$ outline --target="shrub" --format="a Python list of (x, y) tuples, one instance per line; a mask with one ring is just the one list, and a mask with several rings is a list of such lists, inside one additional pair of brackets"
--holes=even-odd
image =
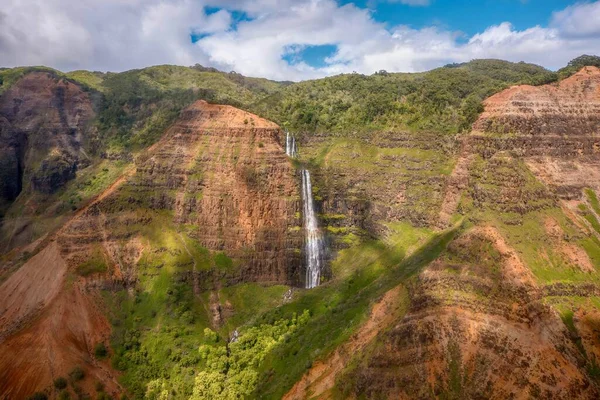
[(35, 393), (29, 397), (28, 396), (28, 400), (47, 400), (48, 398), (48, 397), (45, 393), (41, 392), (37, 392)]
[(65, 390), (63, 390), (59, 393), (58, 398), (58, 400), (70, 400), (71, 397), (69, 392)]
[(67, 387), (67, 380), (63, 377), (58, 377), (58, 378), (54, 380), (54, 387), (59, 390), (64, 389)]
[(103, 392), (105, 387), (105, 386), (102, 382), (98, 381), (95, 384), (95, 388), (97, 392)]
[(73, 369), (69, 374), (70, 379), (74, 382), (80, 381), (81, 380), (85, 377), (85, 373), (83, 369), (79, 366), (77, 366), (73, 368)]
[(103, 358), (107, 356), (108, 352), (106, 347), (104, 343), (102, 342), (100, 342), (96, 344), (94, 351), (96, 358)]

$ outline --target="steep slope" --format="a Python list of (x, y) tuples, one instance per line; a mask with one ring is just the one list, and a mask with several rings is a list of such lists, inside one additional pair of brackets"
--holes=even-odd
[[(200, 101), (187, 108), (159, 141), (136, 160), (136, 165), (93, 202), (75, 214), (73, 218), (53, 236), (37, 244), (43, 249), (3, 283), (0, 289), (0, 315), (3, 329), (0, 337), (2, 381), (0, 388), (1, 398), (22, 397), (40, 389), (50, 391), (51, 380), (66, 375), (77, 365), (82, 366), (87, 376), (76, 386), (90, 393), (95, 379), (104, 382), (106, 392), (117, 394), (123, 390), (115, 379), (117, 373), (109, 368), (106, 362), (93, 356), (97, 343), (108, 343), (111, 327), (106, 315), (115, 318), (112, 299), (127, 299), (130, 293), (145, 297), (165, 296), (182, 283), (191, 290), (192, 317), (206, 322), (196, 326), (199, 333), (207, 326), (219, 327), (232, 312), (231, 305), (221, 304), (216, 290), (211, 293), (210, 306), (203, 307), (202, 292), (218, 289), (240, 282), (300, 283), (300, 265), (301, 233), (295, 227), (300, 223), (298, 186), (293, 168), (280, 145), (281, 132), (275, 124), (229, 106), (217, 106)], [(170, 312), (156, 316), (157, 310), (168, 305), (163, 301), (153, 315), (160, 318), (163, 326), (170, 323)], [(168, 282), (167, 287), (156, 285), (166, 274)], [(186, 334), (198, 337), (195, 330)]]
[(447, 252), (424, 271), (411, 288), (411, 307), (405, 317), (377, 342), (375, 350), (347, 375), (341, 379), (340, 388), (346, 395), (394, 398), (581, 398), (597, 398), (599, 391), (581, 367), (583, 358), (558, 314), (542, 301), (542, 294), (537, 287), (531, 274), (494, 228), (487, 227), (470, 231), (450, 244)]
[[(516, 151), (525, 158), (530, 167), (542, 181), (555, 188), (562, 198), (581, 198), (581, 190), (586, 187), (592, 187), (596, 190), (600, 189), (600, 179), (598, 172), (600, 145), (600, 69), (596, 67), (587, 67), (555, 86), (545, 86), (539, 87), (517, 86), (492, 97), (486, 101), (486, 110), (474, 126), (476, 137), (471, 139), (479, 152), (488, 146), (487, 152), (508, 149)], [(477, 133), (514, 133), (511, 138), (484, 138)]]
[(76, 85), (47, 72), (35, 72), (29, 74), (10, 87), (0, 98), (0, 122), (2, 162), (0, 166), (1, 201), (5, 205), (15, 199), (24, 187), (44, 193), (53, 193), (67, 181), (74, 178), (78, 165), (86, 162), (85, 154), (81, 152), (83, 140), (90, 121), (94, 116), (90, 96)]
[[(446, 228), (463, 218), (471, 226), (452, 242), (438, 258), (408, 283), (410, 303), (408, 310), (350, 356), (344, 348), (352, 346), (369, 322), (342, 346), (317, 362), (288, 394), (292, 397), (338, 398), (533, 398), (597, 398), (597, 343), (593, 336), (598, 326), (597, 298), (600, 276), (597, 169), (600, 155), (596, 150), (598, 139), (598, 69), (587, 68), (558, 84), (538, 87), (516, 86), (485, 100), (485, 109), (470, 134), (459, 137), (455, 143), (432, 139), (420, 143), (415, 135), (387, 134), (384, 142), (376, 135), (370, 136), (368, 145), (357, 140), (351, 144), (338, 142), (309, 153), (324, 166), (333, 165), (332, 158), (347, 167), (344, 172), (326, 168), (320, 183), (324, 186), (331, 182), (352, 189), (330, 204), (328, 190), (318, 187), (325, 207), (335, 207), (329, 222), (334, 242), (341, 242), (339, 254), (353, 250), (352, 238), (339, 232), (346, 228), (356, 233), (356, 222), (376, 222), (360, 226), (376, 237), (386, 234), (396, 226), (389, 222), (409, 219), (414, 224)], [(374, 191), (360, 221), (355, 218), (356, 207), (346, 207), (366, 193)], [(388, 157), (397, 146), (415, 149), (404, 156)], [(419, 206), (425, 203), (428, 218), (417, 218)], [(435, 147), (437, 158), (427, 158), (427, 145)], [(343, 355), (345, 371), (335, 363)], [(392, 214), (376, 210), (397, 210)], [(342, 184), (351, 180), (354, 186)]]
[[(78, 242), (86, 243), (81, 250), (86, 254), (90, 246), (108, 242), (117, 247), (120, 240), (133, 238), (147, 226), (153, 227), (152, 214), (168, 219), (168, 225), (179, 226), (184, 233), (208, 250), (223, 252), (240, 263), (241, 268), (215, 270), (211, 267), (200, 272), (208, 275), (201, 281), (208, 287), (210, 279), (267, 281), (285, 283), (299, 282), (299, 258), (293, 251), (299, 247), (300, 234), (291, 232), (291, 228), (298, 225), (299, 197), (293, 169), (284, 154), (280, 152), (280, 130), (272, 123), (229, 106), (216, 106), (200, 101), (188, 107), (160, 141), (137, 159), (136, 173), (125, 185), (85, 214), (65, 234), (65, 238), (73, 237), (74, 243), (64, 242), (72, 247), (69, 253), (71, 259), (78, 260)], [(117, 255), (111, 254), (112, 260), (116, 265), (122, 264)], [(114, 237), (102, 237), (102, 230)]]
[(473, 127), (475, 131), (490, 133), (516, 133), (522, 135), (555, 135), (580, 136), (597, 134), (600, 127), (600, 69), (596, 67), (585, 67), (577, 73), (555, 85), (533, 86), (516, 86), (492, 96), (484, 102), (485, 109)]

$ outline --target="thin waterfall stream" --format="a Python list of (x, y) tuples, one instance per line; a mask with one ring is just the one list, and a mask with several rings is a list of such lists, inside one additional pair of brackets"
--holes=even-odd
[[(306, 169), (301, 169), (302, 185), (302, 191), (303, 213), (305, 232), (305, 242), (306, 274), (305, 287), (310, 289), (319, 286), (320, 279), (323, 263), (324, 245), (322, 233), (318, 226), (318, 222), (315, 211), (310, 172)], [(286, 132), (286, 154), (291, 157), (297, 157), (297, 145), (294, 136)]]

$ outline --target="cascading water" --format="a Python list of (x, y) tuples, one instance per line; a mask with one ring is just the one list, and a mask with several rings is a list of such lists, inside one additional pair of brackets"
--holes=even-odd
[[(323, 254), (324, 250), (322, 234), (319, 228), (314, 208), (314, 201), (312, 191), (310, 172), (305, 169), (301, 169), (302, 181), (302, 194), (304, 221), (306, 235), (305, 240), (306, 250), (305, 248), (306, 258), (306, 279), (305, 288), (313, 288), (319, 285), (321, 272), (323, 263)], [(297, 157), (297, 145), (295, 141), (295, 137), (286, 131), (286, 154), (291, 157)]]
[(304, 215), (304, 221), (306, 233), (305, 244), (306, 242), (306, 282), (305, 287), (310, 289), (319, 285), (320, 281), (320, 277), (323, 261), (322, 255), (323, 253), (323, 239), (318, 224), (314, 209), (314, 199), (313, 201), (310, 173), (308, 170), (302, 170), (302, 195)]
[(290, 135), (290, 133), (286, 131), (286, 155), (290, 156), (291, 157), (296, 157), (297, 155), (297, 147), (294, 136)]

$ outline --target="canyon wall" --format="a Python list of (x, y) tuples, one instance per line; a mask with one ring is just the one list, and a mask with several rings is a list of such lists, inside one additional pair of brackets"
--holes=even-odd
[[(203, 247), (213, 252), (223, 252), (236, 262), (237, 268), (225, 270), (213, 268), (199, 271), (203, 288), (211, 288), (213, 282), (225, 280), (226, 284), (253, 281), (300, 284), (302, 240), (298, 178), (294, 169), (281, 147), (281, 132), (275, 124), (229, 106), (210, 105), (202, 100), (185, 109), (174, 125), (168, 129), (163, 138), (136, 161), (136, 172), (119, 188), (84, 214), (65, 231), (64, 246), (69, 247), (68, 257), (80, 262), (89, 247), (98, 243), (127, 241), (143, 233), (144, 226), (153, 226), (158, 216), (165, 217), (170, 225), (183, 231)], [(124, 264), (113, 256), (114, 265)], [(79, 251), (79, 243), (85, 244)]]
[(492, 96), (484, 102), (485, 110), (474, 125), (472, 134), (464, 139), (472, 152), (488, 158), (499, 152), (509, 152), (515, 156), (523, 158), (529, 167), (540, 180), (552, 187), (561, 198), (568, 199), (581, 198), (582, 189), (586, 187), (600, 189), (600, 101), (600, 69), (596, 67), (585, 67), (577, 73), (557, 84), (536, 87), (528, 86), (516, 86)]
[[(303, 285), (302, 257), (303, 233), (301, 227), (299, 177), (281, 145), (282, 133), (275, 124), (232, 107), (213, 105), (199, 100), (187, 108), (156, 144), (140, 155), (133, 166), (91, 203), (77, 212), (60, 230), (35, 244), (40, 251), (0, 285), (0, 354), (0, 392), (16, 399), (47, 388), (57, 376), (66, 376), (75, 364), (85, 368), (87, 379), (81, 384), (84, 390), (92, 391), (94, 379), (104, 382), (107, 392), (117, 395), (122, 389), (107, 362), (96, 360), (93, 353), (96, 343), (109, 343), (110, 325), (101, 306), (100, 289), (110, 292), (126, 288), (134, 292), (140, 289), (142, 275), (159, 273), (163, 267), (176, 271), (172, 280), (189, 284), (195, 295), (235, 283), (250, 282)], [(143, 261), (167, 253), (173, 254), (174, 265), (139, 265)], [(163, 246), (165, 236), (173, 241), (170, 247)], [(219, 315), (221, 306), (216, 299), (215, 309)], [(224, 260), (222, 265), (211, 260)], [(34, 332), (49, 332), (39, 336)]]
[(5, 207), (17, 197), (23, 188), (31, 186), (35, 190), (47, 194), (56, 191), (69, 180), (74, 178), (78, 166), (88, 161), (82, 149), (84, 139), (94, 112), (90, 95), (81, 89), (78, 85), (47, 72), (34, 72), (26, 75), (0, 96), (0, 205)]

